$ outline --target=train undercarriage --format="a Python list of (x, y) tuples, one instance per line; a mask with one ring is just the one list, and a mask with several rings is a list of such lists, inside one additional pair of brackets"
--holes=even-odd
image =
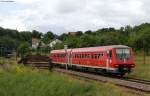
[(118, 66), (119, 67), (114, 69), (114, 70), (105, 69), (101, 68), (95, 68), (82, 66), (68, 65), (70, 64), (65, 65), (67, 64), (61, 64), (55, 63), (54, 65), (57, 67), (59, 67), (67, 69), (80, 71), (89, 72), (93, 72), (97, 74), (105, 74), (114, 75), (122, 77), (127, 73), (133, 72), (132, 71), (132, 67), (128, 65), (124, 65)]

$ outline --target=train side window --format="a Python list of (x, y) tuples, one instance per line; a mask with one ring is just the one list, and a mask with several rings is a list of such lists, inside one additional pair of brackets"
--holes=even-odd
[(95, 54), (95, 59), (99, 58), (98, 57), (98, 54)]
[(86, 54), (86, 58), (89, 58), (89, 54)]
[(85, 58), (87, 58), (87, 54), (85, 54)]
[(82, 58), (84, 58), (84, 54), (82, 54)]
[(101, 58), (101, 54), (99, 52), (98, 56), (98, 60), (102, 59)]
[(88, 58), (91, 58), (91, 56), (92, 55), (88, 54)]
[(103, 53), (99, 53), (98, 56), (98, 60), (102, 60), (103, 56)]
[(107, 50), (109, 51), (107, 51), (107, 56), (108, 58), (112, 58), (112, 51)]
[(97, 54), (94, 54), (94, 58), (97, 59)]
[(89, 54), (90, 58), (91, 60), (92, 58), (92, 54)]
[(85, 58), (85, 54), (83, 54), (83, 58)]
[(92, 53), (91, 58), (94, 59), (94, 54), (93, 55)]

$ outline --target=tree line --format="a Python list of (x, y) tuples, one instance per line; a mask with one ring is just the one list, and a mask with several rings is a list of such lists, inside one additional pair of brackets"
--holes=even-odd
[(19, 53), (26, 53), (24, 52), (29, 51), (32, 44), (32, 38), (37, 38), (39, 39), (46, 44), (48, 44), (51, 40), (55, 38), (55, 34), (54, 34), (50, 31), (49, 31), (44, 34), (41, 32), (34, 30), (32, 32), (28, 31), (21, 31), (21, 32), (17, 30), (7, 29), (0, 27), (0, 55), (3, 55), (4, 53), (4, 51), (10, 51), (14, 50), (16, 51), (20, 51), (21, 48), (22, 50), (23, 48), (23, 52), (21, 49), (21, 52)]
[(112, 28), (102, 28), (95, 31), (93, 31), (89, 30), (84, 32), (80, 31), (77, 32), (76, 36), (73, 36), (65, 33), (58, 37), (64, 42), (60, 44), (55, 44), (57, 45), (53, 48), (56, 49), (62, 49), (64, 46), (64, 44), (67, 44), (69, 48), (89, 47), (96, 46), (114, 45), (119, 45), (117, 44), (132, 46), (135, 51), (139, 51), (144, 50), (148, 56), (148, 54), (150, 49), (150, 23), (143, 23), (143, 24), (136, 26), (132, 27), (129, 25), (122, 27), (118, 29)]
[(56, 38), (61, 40), (62, 42), (63, 43), (59, 43), (54, 46), (53, 49), (63, 49), (65, 44), (67, 44), (69, 48), (89, 47), (97, 46), (114, 45), (120, 44), (125, 45), (127, 45), (133, 47), (135, 51), (137, 51), (144, 50), (148, 55), (150, 48), (150, 43), (149, 45), (150, 39), (150, 23), (143, 23), (143, 24), (136, 26), (132, 27), (129, 25), (128, 25), (124, 27), (120, 27), (119, 29), (112, 28), (102, 28), (95, 31), (89, 30), (84, 32), (82, 31), (77, 31), (75, 35), (72, 35), (68, 33), (64, 33), (60, 35), (59, 36), (50, 31), (46, 32), (45, 34), (36, 30), (31, 31), (23, 31), (19, 32), (18, 30), (7, 29), (0, 27), (0, 47), (13, 50), (12, 49), (16, 50), (20, 48), (25, 45), (20, 45), (22, 44), (26, 44), (26, 46), (31, 46), (32, 41), (32, 37), (39, 38), (43, 43), (48, 44), (54, 39)]

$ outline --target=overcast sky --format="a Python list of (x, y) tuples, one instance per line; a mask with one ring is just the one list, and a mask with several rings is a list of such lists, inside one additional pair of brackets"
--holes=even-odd
[(132, 26), (147, 22), (150, 22), (150, 0), (13, 0), (16, 2), (12, 3), (4, 3), (0, 2), (0, 26), (7, 28), (17, 29), (21, 31), (26, 30), (38, 30), (42, 32), (46, 32), (49, 30), (53, 31), (56, 34), (60, 34), (65, 32), (76, 31), (96, 30), (103, 27), (113, 27), (118, 28), (122, 26), (128, 25), (132, 25)]

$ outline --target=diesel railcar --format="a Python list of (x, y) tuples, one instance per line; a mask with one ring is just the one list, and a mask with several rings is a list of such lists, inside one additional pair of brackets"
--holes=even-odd
[(52, 50), (50, 56), (52, 63), (62, 65), (66, 65), (72, 67), (76, 67), (87, 68), (85, 69), (91, 68), (97, 70), (101, 70), (99, 71), (105, 72), (122, 75), (122, 76), (126, 73), (130, 73), (133, 69), (135, 65), (134, 62), (134, 54), (132, 48), (124, 45), (113, 45), (109, 46), (100, 46), (96, 47), (80, 48), (71, 49), (63, 50), (65, 49), (59, 50)]

